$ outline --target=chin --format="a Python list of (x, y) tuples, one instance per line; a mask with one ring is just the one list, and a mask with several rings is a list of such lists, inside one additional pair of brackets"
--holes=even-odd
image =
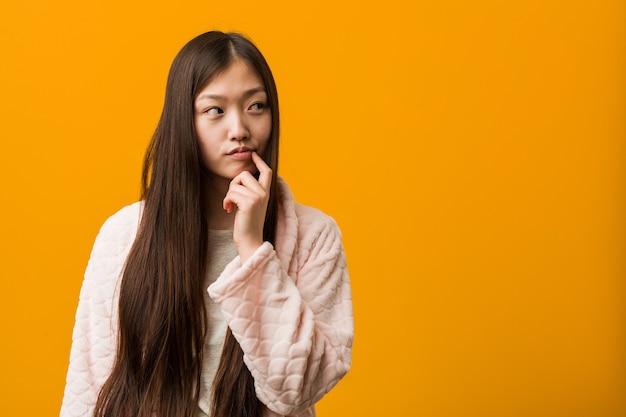
[(230, 173), (218, 174), (213, 174), (217, 177), (219, 177), (232, 181), (235, 177), (244, 172), (247, 172), (251, 173), (254, 177), (258, 179), (258, 170), (254, 167), (249, 167), (251, 168), (246, 168), (229, 172)]

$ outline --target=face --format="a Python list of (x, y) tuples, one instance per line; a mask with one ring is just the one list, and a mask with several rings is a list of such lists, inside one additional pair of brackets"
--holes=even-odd
[(267, 93), (259, 76), (243, 61), (236, 60), (216, 76), (197, 94), (194, 105), (195, 110), (194, 119), (195, 128), (205, 166), (215, 176), (223, 179), (230, 180), (243, 171), (256, 172), (256, 168), (251, 159), (251, 152), (254, 151), (263, 157), (271, 132), (271, 112), (268, 106)]

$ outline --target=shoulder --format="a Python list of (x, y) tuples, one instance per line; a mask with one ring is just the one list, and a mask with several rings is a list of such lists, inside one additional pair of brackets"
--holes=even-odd
[(143, 203), (139, 201), (122, 208), (112, 215), (106, 220), (101, 228), (100, 233), (109, 233), (122, 232), (137, 226), (140, 219), (143, 207)]
[(295, 206), (298, 219), (298, 240), (301, 253), (306, 258), (313, 257), (335, 257), (343, 253), (343, 245), (341, 239), (341, 232), (337, 223), (331, 216), (316, 208), (296, 203)]
[(300, 263), (302, 265), (313, 262), (318, 263), (327, 263), (334, 264), (337, 259), (343, 259), (344, 255), (341, 232), (335, 220), (331, 216), (316, 208), (296, 203), (295, 209), (298, 220), (298, 243)]
[(303, 231), (318, 230), (316, 231), (328, 230), (340, 233), (336, 221), (329, 215), (317, 208), (301, 204), (296, 202), (294, 205), (297, 218), (298, 218), (299, 229)]
[(336, 222), (333, 218), (319, 209), (301, 204), (295, 201), (294, 197), (287, 183), (281, 178), (279, 178), (279, 187), (281, 207), (280, 211), (284, 219), (284, 224), (285, 234), (297, 233), (299, 240), (306, 236), (315, 235), (326, 232), (334, 234), (340, 237), (340, 232)]
[(136, 235), (140, 220), (143, 206), (142, 202), (136, 202), (121, 209), (107, 219), (101, 227), (95, 242), (92, 254), (92, 258), (97, 257), (116, 257), (114, 256), (125, 254), (134, 240)]
[[(90, 311), (97, 317), (111, 317), (114, 307), (115, 291), (119, 282), (126, 258), (135, 239), (141, 215), (142, 203), (135, 203), (123, 208), (108, 218), (102, 226), (95, 240), (85, 273), (80, 296), (81, 300), (89, 300), (89, 308), (79, 306), (80, 310)], [(109, 323), (108, 319), (103, 322), (104, 328), (108, 328)]]

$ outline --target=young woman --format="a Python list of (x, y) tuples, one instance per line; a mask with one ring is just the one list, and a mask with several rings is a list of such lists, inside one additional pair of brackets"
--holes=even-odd
[(132, 417), (220, 417), (315, 416), (314, 404), (340, 380), (350, 367), (353, 332), (351, 294), (340, 233), (334, 221), (318, 210), (296, 204), (286, 184), (277, 175), (279, 128), (279, 113), (276, 87), (270, 69), (258, 49), (241, 34), (208, 32), (190, 41), (177, 55), (170, 70), (162, 115), (144, 160), (142, 200), (121, 210), (106, 221), (97, 238), (85, 273), (77, 314), (61, 416)]

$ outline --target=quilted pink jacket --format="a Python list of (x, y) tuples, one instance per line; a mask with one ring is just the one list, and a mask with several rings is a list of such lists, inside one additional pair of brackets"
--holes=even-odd
[[(227, 322), (244, 351), (244, 360), (254, 377), (257, 396), (266, 405), (265, 416), (315, 416), (314, 404), (342, 378), (350, 367), (353, 330), (351, 293), (340, 232), (334, 220), (317, 210), (294, 202), (293, 197), (285, 183), (279, 179), (279, 219), (277, 227), (276, 248), (266, 241), (243, 266), (237, 256), (208, 289), (210, 295), (221, 307)], [(91, 416), (98, 392), (108, 376), (114, 359), (117, 329), (117, 294), (123, 264), (135, 237), (141, 212), (141, 203), (136, 203), (122, 209), (106, 221), (96, 239), (87, 268), (79, 299), (61, 417)]]

